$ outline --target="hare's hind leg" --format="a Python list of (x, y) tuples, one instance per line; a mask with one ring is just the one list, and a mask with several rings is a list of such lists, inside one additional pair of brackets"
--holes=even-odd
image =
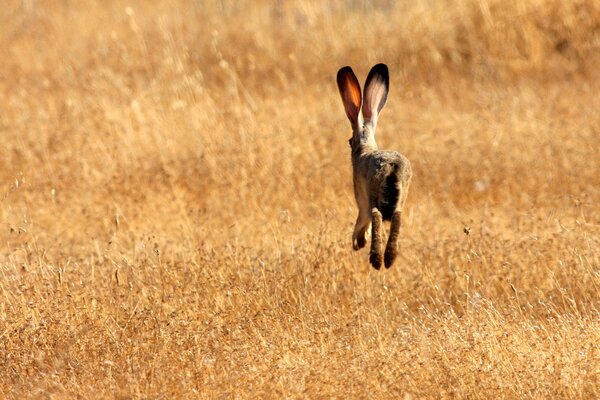
[(399, 233), (401, 225), (401, 211), (397, 210), (393, 213), (391, 220), (390, 232), (385, 251), (384, 257), (385, 267), (390, 268), (393, 264), (397, 256), (398, 252), (398, 241)]
[(372, 266), (376, 269), (380, 269), (383, 260), (382, 251), (382, 214), (377, 208), (373, 208), (371, 213), (372, 215), (372, 235), (371, 239), (370, 262)]

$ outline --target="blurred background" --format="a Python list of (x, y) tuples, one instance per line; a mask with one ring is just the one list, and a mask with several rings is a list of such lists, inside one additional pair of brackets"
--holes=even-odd
[[(4, 139), (0, 172), (5, 183), (2, 220), (6, 228), (35, 222), (41, 233), (76, 240), (105, 231), (117, 213), (124, 224), (153, 230), (192, 229), (218, 221), (221, 227), (235, 224), (241, 238), (284, 214), (301, 225), (323, 219), (325, 210), (342, 214), (336, 222), (349, 222), (354, 208), (346, 141), (350, 133), (335, 87), (334, 75), (342, 65), (352, 65), (362, 81), (371, 65), (385, 61), (391, 69), (391, 92), (377, 137), (380, 146), (401, 151), (413, 161), (416, 172), (409, 208), (425, 204), (445, 215), (456, 206), (461, 213), (484, 204), (528, 209), (543, 200), (569, 204), (573, 195), (589, 203), (598, 185), (598, 63), (600, 56), (599, 3), (592, 1), (383, 1), (186, 1), (124, 2), (30, 0), (6, 2), (0, 10), (2, 135)], [(193, 233), (205, 241), (215, 233)]]

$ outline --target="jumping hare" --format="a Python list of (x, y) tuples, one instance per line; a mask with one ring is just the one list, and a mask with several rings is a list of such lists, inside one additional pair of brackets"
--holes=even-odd
[[(401, 212), (406, 199), (412, 175), (410, 161), (400, 153), (393, 151), (379, 150), (375, 140), (375, 131), (379, 115), (386, 101), (389, 89), (389, 73), (386, 64), (376, 64), (369, 73), (364, 88), (364, 98), (362, 98), (360, 85), (350, 66), (339, 69), (337, 76), (337, 83), (346, 113), (353, 131), (350, 141), (353, 175), (354, 192), (359, 211), (353, 234), (353, 249), (357, 250), (366, 246), (366, 232), (372, 224), (370, 262), (375, 269), (380, 269), (383, 260), (386, 268), (391, 268), (397, 255), (397, 244), (401, 221)], [(384, 255), (382, 257), (382, 221), (391, 221), (390, 232)]]

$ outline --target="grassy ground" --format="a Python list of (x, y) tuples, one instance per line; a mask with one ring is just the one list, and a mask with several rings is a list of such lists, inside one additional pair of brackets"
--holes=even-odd
[[(216, 397), (403, 398), (596, 398), (600, 393), (600, 5), (592, 0), (570, 1), (429, 1), (174, 2), (10, 1), (0, 6), (0, 395), (6, 398), (212, 398)], [(391, 72), (391, 93), (380, 120), (377, 139), (381, 147), (399, 150), (412, 161), (414, 176), (401, 229), (399, 261), (390, 271), (373, 271), (366, 251), (351, 251), (351, 233), (356, 215), (347, 140), (351, 134), (334, 81), (339, 67), (350, 63), (362, 82), (375, 62), (387, 62)]]

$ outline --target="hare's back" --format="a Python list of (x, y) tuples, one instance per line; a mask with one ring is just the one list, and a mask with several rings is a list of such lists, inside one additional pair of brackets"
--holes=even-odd
[(396, 174), (400, 181), (410, 181), (412, 174), (412, 170), (410, 162), (405, 156), (398, 152), (383, 150), (374, 152), (371, 155), (372, 158), (371, 163), (371, 172), (372, 178), (381, 177), (379, 178), (384, 178), (391, 174)]

